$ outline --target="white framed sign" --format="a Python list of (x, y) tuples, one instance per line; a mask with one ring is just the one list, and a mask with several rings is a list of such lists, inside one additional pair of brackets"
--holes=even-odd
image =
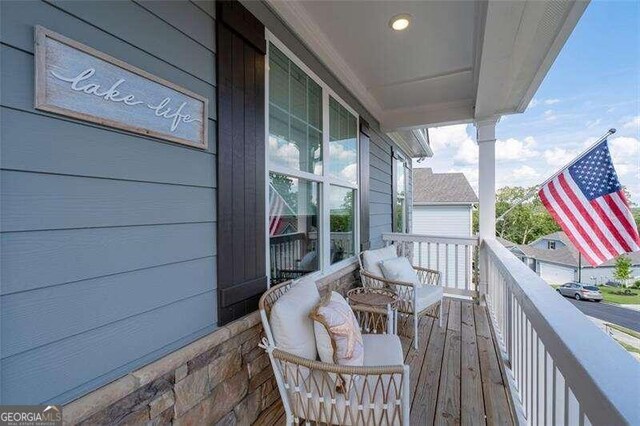
[(111, 127), (204, 149), (208, 146), (207, 124), (208, 116), (208, 99), (80, 43), (37, 25), (35, 32), (35, 108)]

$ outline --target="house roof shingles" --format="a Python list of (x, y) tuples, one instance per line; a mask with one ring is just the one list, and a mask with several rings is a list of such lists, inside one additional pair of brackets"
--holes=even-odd
[(463, 173), (433, 173), (432, 168), (415, 168), (413, 171), (413, 191), (414, 203), (420, 204), (422, 203), (426, 204), (435, 203), (454, 204), (458, 203), (465, 204), (478, 203), (478, 198), (473, 189), (466, 178)]
[[(501, 238), (499, 240), (506, 248), (511, 249), (516, 248), (522, 252), (525, 256), (538, 260), (575, 267), (579, 266), (579, 253), (564, 232), (559, 231), (541, 237), (529, 244), (532, 244), (540, 240), (557, 240), (562, 242), (567, 246), (556, 249), (543, 249), (527, 245), (516, 244)], [(629, 257), (633, 265), (640, 265), (640, 251), (636, 252), (626, 253), (625, 256)], [(602, 267), (613, 267), (618, 256), (600, 265)], [(583, 258), (582, 267), (590, 267), (589, 263)]]

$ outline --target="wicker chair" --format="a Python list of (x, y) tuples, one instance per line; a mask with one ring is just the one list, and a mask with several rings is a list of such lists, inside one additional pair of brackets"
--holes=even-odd
[[(345, 425), (409, 425), (410, 398), (408, 365), (380, 365), (357, 367), (344, 366), (303, 358), (281, 350), (276, 346), (269, 321), (271, 310), (276, 301), (291, 288), (293, 282), (287, 282), (271, 288), (264, 293), (259, 302), (260, 313), (266, 336), (260, 346), (265, 349), (269, 356), (286, 414), (287, 425), (297, 424), (301, 421)], [(368, 338), (373, 342), (394, 330), (391, 312), (364, 306), (352, 306), (362, 331), (366, 352)], [(346, 392), (342, 384), (351, 383)]]
[[(394, 291), (398, 297), (398, 301), (395, 306), (399, 315), (407, 320), (409, 317), (413, 317), (414, 340), (414, 347), (418, 349), (418, 323), (420, 318), (430, 314), (439, 318), (439, 326), (442, 327), (442, 317), (441, 313), (443, 291), (434, 297), (427, 297), (422, 300), (419, 289), (417, 292), (413, 283), (407, 282), (389, 280), (385, 278), (366, 271), (364, 267), (363, 256), (364, 252), (361, 252), (358, 257), (360, 265), (360, 273), (362, 286), (370, 288), (388, 288)], [(422, 286), (439, 286), (440, 280), (440, 272), (435, 270), (414, 266), (413, 267), (417, 274)], [(435, 313), (437, 308), (437, 316)]]

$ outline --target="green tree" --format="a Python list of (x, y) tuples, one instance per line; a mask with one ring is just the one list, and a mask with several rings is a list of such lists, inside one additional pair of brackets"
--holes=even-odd
[(613, 275), (615, 279), (619, 280), (626, 286), (627, 282), (632, 278), (632, 274), (631, 269), (632, 263), (630, 259), (626, 256), (622, 255), (617, 258), (615, 262), (615, 266)]
[[(496, 192), (496, 219), (511, 209), (501, 220), (496, 223), (496, 235), (519, 244), (527, 244), (544, 235), (561, 230), (558, 225), (545, 208), (537, 195), (533, 196), (521, 203), (519, 202), (529, 194), (534, 193), (534, 187), (503, 187)], [(476, 209), (473, 213), (473, 222), (474, 232), (478, 232), (478, 217), (479, 213)]]

